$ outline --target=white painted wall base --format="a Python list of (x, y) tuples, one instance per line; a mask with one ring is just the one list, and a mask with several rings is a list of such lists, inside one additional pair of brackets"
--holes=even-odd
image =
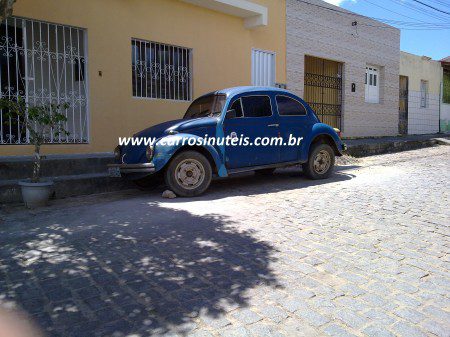
[(420, 101), (421, 93), (417, 91), (409, 91), (408, 104), (408, 134), (426, 134), (435, 133), (439, 132), (439, 95), (433, 94), (429, 94), (428, 103), (426, 108), (420, 106)]
[(443, 132), (450, 133), (450, 104), (441, 103), (441, 117), (440, 115), (441, 132)]

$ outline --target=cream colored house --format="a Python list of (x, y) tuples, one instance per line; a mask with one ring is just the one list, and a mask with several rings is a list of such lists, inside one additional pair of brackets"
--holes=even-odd
[[(237, 85), (273, 85), (286, 82), (285, 59), (285, 1), (276, 0), (16, 0), (12, 17), (0, 24), (0, 96), (8, 98), (22, 96), (30, 104), (69, 103), (67, 128), (70, 133), (68, 137), (49, 138), (43, 149), (44, 154), (94, 153), (112, 151), (120, 136), (128, 136), (153, 124), (182, 117), (190, 102), (195, 98), (210, 91)], [(20, 132), (20, 121), (6, 121), (0, 110), (0, 155), (23, 155), (32, 153), (26, 134)]]
[[(440, 101), (442, 70), (440, 62), (435, 61), (428, 57), (415, 55), (401, 51), (400, 60), (400, 119), (399, 124), (401, 133), (414, 134), (426, 134), (439, 132)], [(407, 128), (405, 129), (401, 127), (402, 119), (406, 122)], [(401, 114), (406, 110), (406, 114)]]

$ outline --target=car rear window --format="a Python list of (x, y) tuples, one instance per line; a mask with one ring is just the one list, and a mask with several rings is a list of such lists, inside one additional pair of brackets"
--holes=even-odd
[(287, 96), (276, 96), (276, 100), (279, 114), (281, 116), (302, 116), (306, 115), (306, 110), (303, 104), (292, 98)]

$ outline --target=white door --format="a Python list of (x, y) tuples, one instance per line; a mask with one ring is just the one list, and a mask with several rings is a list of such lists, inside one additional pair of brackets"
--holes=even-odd
[(257, 86), (275, 86), (275, 74), (276, 76), (275, 58), (276, 56), (274, 52), (252, 49), (252, 85)]
[(379, 103), (379, 70), (377, 67), (371, 66), (367, 66), (366, 68), (365, 87), (365, 94), (366, 102), (373, 103)]

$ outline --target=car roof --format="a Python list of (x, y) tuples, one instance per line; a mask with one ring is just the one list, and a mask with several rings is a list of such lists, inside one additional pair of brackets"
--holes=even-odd
[(243, 93), (253, 92), (266, 91), (282, 93), (286, 93), (294, 95), (293, 93), (285, 89), (278, 88), (274, 87), (262, 86), (239, 86), (235, 87), (232, 87), (219, 90), (208, 93), (204, 95), (201, 97), (213, 94), (224, 94), (228, 96), (232, 96)]

